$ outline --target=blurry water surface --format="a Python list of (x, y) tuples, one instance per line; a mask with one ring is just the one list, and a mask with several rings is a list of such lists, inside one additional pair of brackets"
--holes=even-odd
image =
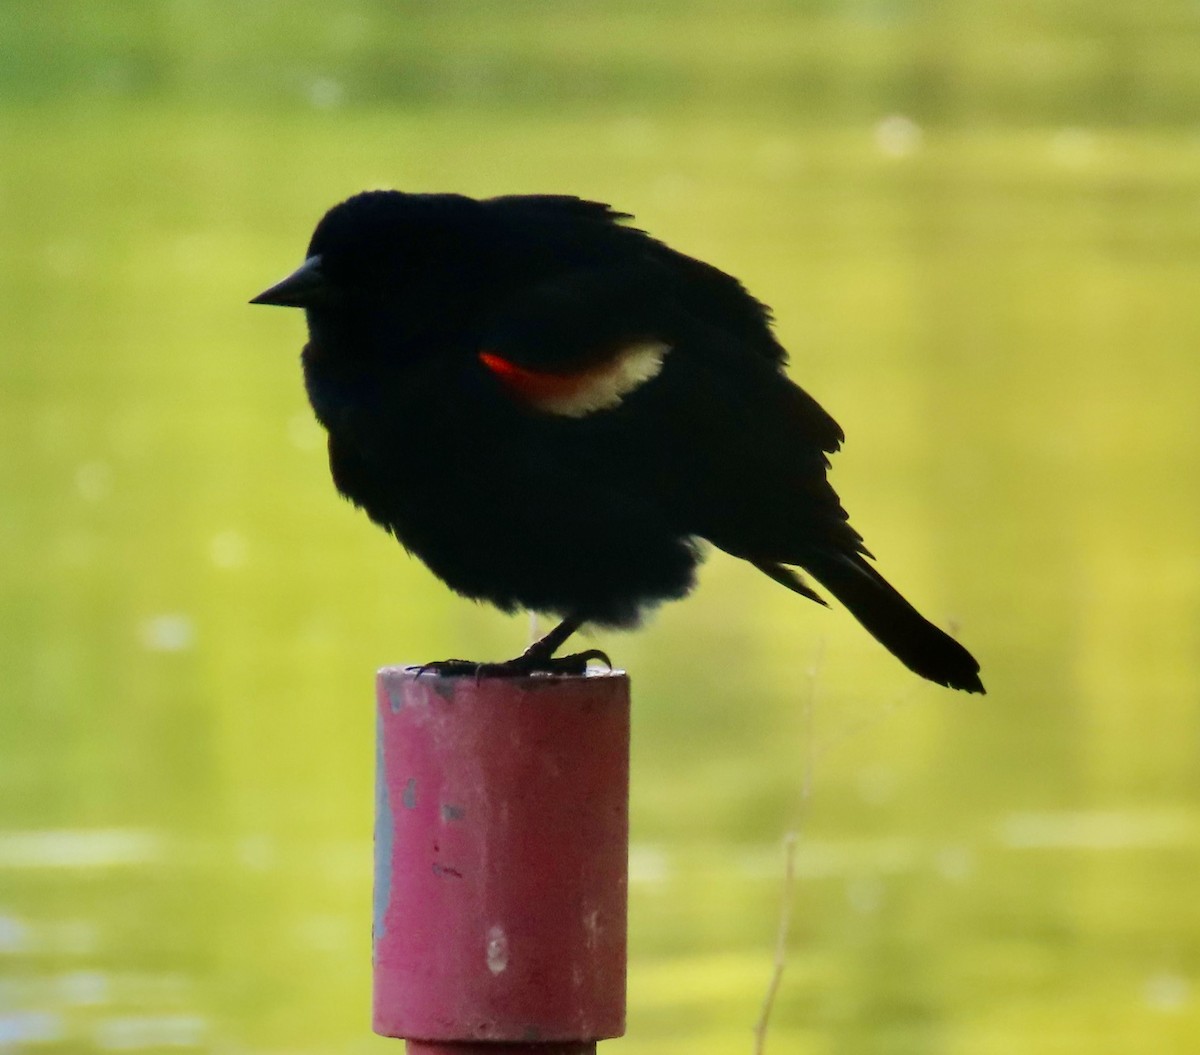
[(523, 647), (529, 627), (457, 599), (332, 493), (296, 366), (302, 319), (244, 302), (298, 263), (313, 223), (330, 203), (369, 185), (470, 192), (568, 191), (614, 202), (659, 236), (736, 274), (773, 307), (797, 377), (836, 414), (850, 437), (833, 477), (886, 574), (979, 654), (990, 696), (968, 699), (916, 681), (841, 613), (807, 604), (740, 564), (714, 555), (692, 600), (663, 610), (642, 633), (602, 640), (635, 679), (630, 1036), (603, 1046), (626, 1055), (745, 1052), (771, 968), (785, 831), (801, 823), (789, 962), (769, 1035), (772, 1053), (1189, 1052), (1200, 1034), (1199, 551), (1200, 18), (1192, 4), (932, 3), (296, 3), (28, 4), (8, 0), (0, 91), (0, 1051), (354, 1052), (399, 1050), (368, 1032), (372, 675), (378, 665), (455, 654), (503, 656)]

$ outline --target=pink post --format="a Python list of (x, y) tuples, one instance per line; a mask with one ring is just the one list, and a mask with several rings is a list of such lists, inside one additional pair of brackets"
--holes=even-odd
[(629, 687), (625, 674), (481, 679), (416, 674), (404, 668), (384, 668), (378, 674), (378, 744), (374, 945), (374, 1032), (407, 1039), (411, 1055), (593, 1055), (597, 1041), (624, 1033), (628, 819)]

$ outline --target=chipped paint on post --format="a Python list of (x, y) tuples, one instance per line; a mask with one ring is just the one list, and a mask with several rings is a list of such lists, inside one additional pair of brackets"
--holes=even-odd
[(507, 969), (509, 957), (508, 941), (504, 930), (498, 926), (493, 926), (488, 930), (486, 944), (486, 963), (489, 971), (494, 975), (498, 975)]
[(593, 908), (584, 915), (583, 919), (586, 943), (589, 950), (593, 950), (597, 947), (600, 936), (599, 911), (598, 909)]
[(387, 695), (391, 709), (393, 713), (398, 713), (405, 704), (403, 693), (394, 687), (387, 688)]

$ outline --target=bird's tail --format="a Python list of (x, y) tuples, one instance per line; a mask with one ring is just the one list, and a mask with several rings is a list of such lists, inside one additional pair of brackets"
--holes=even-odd
[(925, 619), (860, 555), (829, 554), (805, 559), (803, 567), (833, 594), (878, 641), (915, 673), (938, 684), (968, 692), (985, 693), (979, 675), (979, 664), (961, 644)]

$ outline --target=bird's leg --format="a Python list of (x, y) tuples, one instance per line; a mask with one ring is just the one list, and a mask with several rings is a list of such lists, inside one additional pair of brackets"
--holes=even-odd
[(430, 672), (445, 676), (473, 675), (477, 678), (490, 677), (515, 677), (538, 673), (579, 675), (586, 671), (588, 661), (594, 659), (601, 661), (611, 668), (612, 664), (608, 656), (600, 649), (590, 649), (566, 656), (555, 658), (554, 654), (584, 622), (584, 617), (573, 615), (566, 618), (548, 633), (528, 647), (519, 657), (500, 663), (479, 663), (455, 659), (425, 664), (415, 668), (418, 674)]
[(569, 616), (528, 647), (518, 660), (539, 664), (549, 661), (554, 654), (582, 625), (583, 620), (576, 616)]
[(612, 664), (608, 656), (600, 649), (591, 649), (559, 658), (553, 658), (556, 651), (580, 628), (585, 620), (579, 616), (569, 616), (550, 631), (527, 648), (522, 655), (502, 666), (516, 665), (518, 672), (545, 671), (557, 673), (583, 673), (589, 660), (598, 659), (611, 668)]

